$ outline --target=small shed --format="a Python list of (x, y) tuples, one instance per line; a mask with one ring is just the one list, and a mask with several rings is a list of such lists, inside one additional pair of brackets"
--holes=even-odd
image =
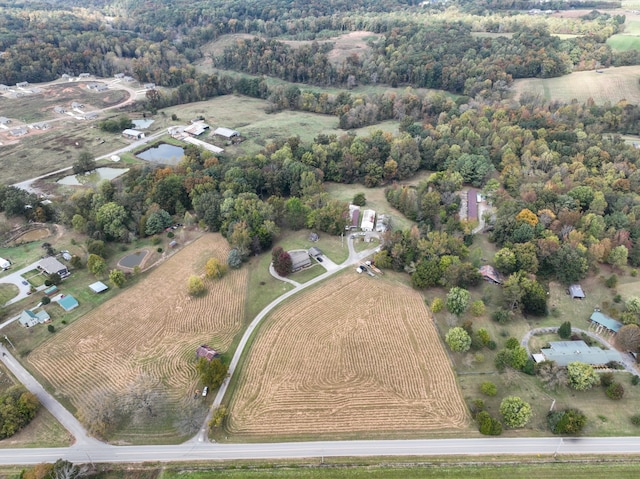
[(18, 320), (23, 326), (27, 327), (31, 327), (40, 324), (44, 323), (50, 320), (49, 314), (45, 310), (39, 311), (37, 314), (30, 310), (23, 310)]
[(209, 361), (220, 356), (219, 352), (207, 345), (200, 345), (196, 350), (196, 359), (204, 358)]
[(502, 284), (503, 282), (502, 275), (490, 265), (484, 265), (478, 269), (480, 273), (485, 280), (495, 284)]
[(4, 270), (8, 269), (11, 266), (11, 262), (5, 259), (0, 257), (0, 268)]
[(154, 90), (156, 87), (155, 83), (148, 82), (150, 83), (145, 83), (143, 86), (144, 89), (149, 90)]
[(58, 300), (58, 304), (67, 312), (68, 312), (78, 307), (79, 305), (78, 301), (71, 295), (66, 295)]
[(317, 242), (319, 240), (319, 236), (317, 233), (313, 232), (309, 234), (309, 241), (313, 242)]
[(88, 286), (93, 292), (97, 294), (105, 291), (108, 290), (108, 286), (102, 282), (98, 281)]
[(175, 248), (177, 245), (178, 244), (177, 241), (173, 240), (169, 243), (169, 247), (171, 248)]
[(572, 299), (584, 299), (586, 296), (584, 292), (579, 284), (574, 284), (569, 286), (569, 293)]
[(215, 136), (216, 135), (222, 136), (229, 139), (235, 137), (240, 136), (240, 132), (227, 128), (223, 127), (219, 127), (213, 132)]
[(52, 285), (43, 291), (44, 294), (48, 296), (50, 296), (58, 292), (58, 288), (56, 285)]

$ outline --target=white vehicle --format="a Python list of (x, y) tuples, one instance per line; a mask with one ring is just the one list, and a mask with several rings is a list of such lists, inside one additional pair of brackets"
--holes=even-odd
[(11, 264), (11, 262), (3, 258), (0, 258), (0, 269), (5, 270), (10, 268)]
[(208, 392), (208, 386), (205, 386), (202, 392), (202, 396), (205, 397), (207, 396)]

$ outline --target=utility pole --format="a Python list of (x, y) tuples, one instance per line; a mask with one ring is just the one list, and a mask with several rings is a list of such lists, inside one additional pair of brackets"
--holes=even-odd
[(15, 347), (9, 339), (7, 335), (5, 333), (4, 338), (11, 346), (15, 351), (16, 348)]

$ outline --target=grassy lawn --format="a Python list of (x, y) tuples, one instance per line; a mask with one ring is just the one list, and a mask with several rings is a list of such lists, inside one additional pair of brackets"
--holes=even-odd
[(13, 284), (5, 283), (0, 283), (0, 305), (4, 305), (8, 301), (12, 299), (18, 295), (19, 291), (17, 286)]
[(44, 285), (47, 278), (44, 274), (37, 269), (33, 269), (23, 274), (22, 277), (26, 279), (32, 286), (36, 288), (40, 286)]
[(321, 265), (316, 262), (312, 260), (312, 266), (291, 274), (289, 278), (300, 283), (304, 283), (326, 272), (326, 271)]
[(353, 239), (354, 245), (354, 249), (358, 252), (364, 251), (375, 247), (379, 245), (380, 241), (376, 238), (372, 237), (370, 242), (364, 241), (364, 237), (357, 236)]
[[(273, 277), (269, 272), (268, 268), (271, 261), (271, 256), (270, 252), (266, 252), (258, 256), (251, 257), (243, 267), (249, 268), (249, 279), (247, 301), (245, 307), (245, 320), (247, 324), (254, 319), (257, 314), (272, 301), (294, 287), (290, 284), (279, 280)], [(230, 350), (235, 350), (237, 343), (235, 343)]]
[(285, 250), (304, 249), (308, 249), (314, 246), (318, 247), (323, 253), (326, 256), (337, 264), (344, 262), (348, 257), (348, 252), (347, 237), (331, 236), (326, 233), (319, 233), (319, 241), (313, 242), (309, 240), (310, 230), (300, 230), (298, 231), (288, 231), (284, 232), (274, 246), (280, 246)]

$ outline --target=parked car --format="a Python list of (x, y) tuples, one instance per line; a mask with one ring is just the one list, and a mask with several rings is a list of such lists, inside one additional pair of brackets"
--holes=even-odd
[(202, 396), (205, 397), (207, 396), (208, 392), (208, 386), (205, 386), (202, 392)]
[(316, 258), (318, 262), (323, 262), (323, 258), (321, 256), (317, 256)]

